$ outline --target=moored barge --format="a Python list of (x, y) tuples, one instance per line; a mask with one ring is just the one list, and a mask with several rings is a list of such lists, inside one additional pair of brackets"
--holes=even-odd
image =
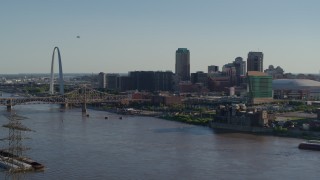
[(23, 157), (19, 157), (3, 150), (0, 150), (0, 167), (13, 171), (40, 171), (44, 170), (44, 165), (41, 164), (29, 158)]
[(308, 140), (308, 141), (300, 143), (298, 147), (300, 149), (312, 150), (316, 150), (320, 151), (320, 140)]

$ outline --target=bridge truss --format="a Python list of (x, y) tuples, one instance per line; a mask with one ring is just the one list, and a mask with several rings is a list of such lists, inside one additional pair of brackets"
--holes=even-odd
[(25, 97), (13, 98), (0, 98), (0, 105), (7, 106), (21, 105), (30, 104), (67, 104), (65, 105), (72, 104), (82, 104), (103, 103), (118, 103), (122, 101), (123, 100), (128, 99), (128, 95), (113, 95), (95, 90), (90, 88), (83, 87), (72, 91), (63, 95), (50, 96), (44, 97), (29, 97), (23, 98)]

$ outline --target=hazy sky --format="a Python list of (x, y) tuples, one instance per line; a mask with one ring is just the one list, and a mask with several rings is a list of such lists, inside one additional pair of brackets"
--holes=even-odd
[[(52, 51), (56, 45), (60, 48), (64, 73), (71, 73), (81, 72), (92, 73), (104, 72), (108, 73), (117, 72), (123, 73), (136, 70), (170, 70), (174, 72), (175, 62), (175, 52), (177, 48), (186, 48), (190, 49), (191, 72), (200, 71), (207, 71), (207, 65), (216, 65), (220, 66), (233, 61), (236, 57), (241, 56), (246, 60), (249, 51), (262, 51), (264, 55), (264, 70), (270, 65), (281, 66), (286, 72), (319, 73), (320, 67), (320, 0), (314, 0), (18, 0), (0, 0), (0, 74), (13, 73), (50, 73)], [(58, 62), (55, 58), (55, 73), (58, 69)]]

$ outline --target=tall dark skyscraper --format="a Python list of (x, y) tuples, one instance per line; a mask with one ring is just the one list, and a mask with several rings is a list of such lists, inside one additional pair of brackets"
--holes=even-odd
[(100, 72), (98, 76), (98, 87), (104, 89), (106, 88), (106, 74), (102, 72)]
[(247, 71), (258, 71), (263, 72), (263, 53), (261, 52), (250, 52), (248, 53), (247, 66)]
[(245, 76), (246, 74), (246, 67), (247, 69), (246, 65), (246, 61), (245, 60), (244, 62), (242, 57), (239, 57), (235, 58), (234, 64), (238, 64), (239, 65), (239, 69), (237, 73), (238, 74), (242, 76)]
[(175, 70), (175, 74), (178, 75), (181, 81), (190, 81), (190, 53), (188, 49), (186, 48), (178, 48), (178, 49), (176, 52), (176, 59)]

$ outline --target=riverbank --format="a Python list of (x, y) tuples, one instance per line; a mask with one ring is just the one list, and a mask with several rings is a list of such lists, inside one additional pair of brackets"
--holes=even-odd
[(220, 130), (225, 131), (223, 132), (230, 131), (237, 132), (254, 134), (259, 135), (269, 135), (281, 137), (287, 137), (305, 139), (320, 139), (320, 132), (302, 130), (298, 128), (288, 128), (290, 129), (278, 127), (277, 128), (263, 127), (256, 127), (244, 126), (228, 124), (222, 123), (210, 122), (208, 126), (211, 128), (219, 131)]
[(251, 127), (235, 125), (230, 125), (223, 123), (212, 123), (212, 118), (202, 118), (197, 116), (181, 114), (176, 114), (164, 112), (141, 110), (130, 109), (126, 111), (122, 109), (117, 108), (89, 107), (91, 109), (124, 115), (145, 116), (154, 117), (166, 120), (179, 122), (183, 123), (203, 126), (207, 126), (215, 130), (229, 131), (262, 135), (297, 138), (304, 139), (320, 139), (320, 132), (312, 131), (302, 130), (298, 128), (279, 128), (281, 127), (275, 128), (255, 127)]

